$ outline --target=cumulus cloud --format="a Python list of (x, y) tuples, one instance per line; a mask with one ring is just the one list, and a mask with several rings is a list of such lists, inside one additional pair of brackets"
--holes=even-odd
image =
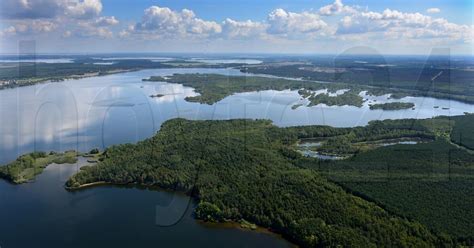
[(49, 21), (41, 20), (34, 20), (30, 21), (18, 21), (13, 24), (5, 29), (1, 31), (1, 35), (4, 36), (18, 35), (20, 34), (25, 35), (29, 35), (41, 33), (46, 33), (54, 31), (57, 27), (58, 26), (54, 23)]
[(14, 35), (16, 34), (16, 28), (14, 26), (10, 26), (2, 30), (0, 30), (0, 37), (2, 37)]
[(288, 12), (282, 9), (276, 9), (269, 14), (267, 19), (268, 25), (267, 33), (272, 34), (287, 36), (298, 34), (303, 34), (314, 33), (326, 27), (328, 25), (322, 20), (321, 20), (319, 15), (312, 13), (306, 12), (296, 13), (292, 12)]
[(353, 7), (342, 4), (342, 0), (335, 0), (335, 2), (329, 5), (324, 6), (319, 9), (319, 12), (321, 15), (328, 16), (344, 13), (355, 13), (358, 11)]
[(397, 39), (419, 39), (436, 38), (452, 40), (461, 40), (468, 41), (472, 39), (473, 30), (471, 26), (452, 23), (442, 18), (435, 18), (419, 13), (410, 13), (387, 9), (382, 12), (375, 12), (369, 11), (356, 13), (348, 17), (344, 17), (339, 23), (336, 34), (342, 35), (366, 33), (382, 33), (386, 38)]
[(426, 11), (427, 13), (432, 14), (440, 13), (442, 11), (438, 8), (428, 8)]
[(3, 19), (29, 19), (48, 18), (52, 18), (57, 16), (61, 11), (63, 5), (63, 1), (53, 0), (37, 0), (33, 1), (25, 0), (2, 0), (0, 3), (0, 17)]
[(30, 19), (51, 18), (55, 18), (59, 16), (67, 16), (75, 18), (91, 18), (99, 15), (102, 10), (102, 4), (100, 0), (2, 0), (0, 3), (0, 17), (3, 19)]
[(188, 9), (174, 10), (166, 7), (152, 6), (144, 10), (141, 18), (133, 23), (122, 24), (115, 16), (101, 16), (103, 6), (101, 0), (0, 0), (0, 16), (3, 26), (0, 30), (0, 37), (13, 37), (17, 35), (38, 35), (42, 33), (53, 33), (59, 38), (92, 37), (109, 38), (113, 37), (141, 39), (204, 40), (232, 41), (241, 39), (258, 40), (279, 43), (290, 42), (303, 44), (323, 36), (332, 41), (341, 41), (356, 40), (361, 42), (384, 41), (393, 40), (402, 42), (420, 39), (451, 42), (446, 45), (463, 42), (472, 43), (474, 39), (474, 26), (451, 23), (443, 18), (436, 18), (430, 14), (441, 13), (439, 8), (430, 8), (426, 10), (428, 14), (404, 12), (392, 9), (386, 9), (382, 11), (370, 11), (354, 5), (345, 5), (341, 0), (337, 0), (316, 10), (293, 12), (280, 8), (273, 10), (262, 20), (237, 20), (230, 17), (222, 21), (206, 20), (197, 16), (193, 11)]
[(349, 16), (345, 16), (340, 20), (339, 25), (336, 32), (336, 35), (357, 34), (365, 33), (369, 32), (369, 25), (367, 21), (360, 18)]
[(267, 25), (263, 23), (259, 22), (255, 22), (250, 20), (244, 21), (237, 21), (227, 18), (222, 24), (222, 34), (229, 38), (258, 38), (262, 36), (265, 32)]
[(268, 36), (291, 37), (300, 37), (303, 35), (313, 35), (317, 33), (328, 26), (317, 13), (303, 12), (299, 13), (289, 12), (283, 9), (276, 9), (270, 13), (265, 21), (255, 21), (249, 20), (243, 21), (239, 21), (229, 18), (219, 23), (214, 21), (204, 20), (197, 17), (193, 11), (186, 9), (179, 11), (175, 11), (165, 7), (151, 6), (145, 10), (141, 21), (120, 32), (120, 37), (129, 37), (133, 35), (154, 39), (165, 38), (178, 38), (189, 37), (204, 38), (208, 37), (230, 39), (249, 39), (264, 38)]
[(153, 35), (157, 37), (173, 37), (180, 36), (178, 37), (197, 36), (209, 36), (213, 34), (221, 33), (222, 29), (220, 25), (213, 21), (206, 21), (196, 17), (193, 11), (184, 8), (182, 11), (178, 12), (165, 7), (151, 6), (145, 10), (142, 20), (129, 29), (130, 32), (143, 33), (141, 34)]
[(94, 24), (97, 26), (109, 26), (116, 25), (120, 22), (113, 16), (109, 16), (111, 17), (100, 17), (95, 20)]
[(90, 37), (94, 36), (103, 37), (112, 37), (113, 35), (109, 27), (120, 23), (114, 16), (100, 16), (103, 7), (100, 0), (1, 0), (0, 18), (4, 19), (4, 24), (10, 28), (1, 32), (3, 37), (18, 35), (32, 35), (59, 30), (57, 35), (64, 38), (73, 37)]
[(111, 38), (114, 36), (112, 31), (111, 31), (110, 27), (119, 23), (113, 16), (111, 17), (102, 17), (91, 20), (77, 20), (74, 24), (68, 25), (68, 30), (63, 33), (62, 37), (66, 38), (73, 37), (88, 38), (92, 37), (107, 38)]
[(79, 1), (75, 0), (77, 1), (67, 1), (66, 5), (65, 6), (66, 13), (71, 16), (77, 18), (85, 19), (95, 17), (99, 15), (101, 13), (102, 9), (102, 5), (101, 0), (87, 0)]

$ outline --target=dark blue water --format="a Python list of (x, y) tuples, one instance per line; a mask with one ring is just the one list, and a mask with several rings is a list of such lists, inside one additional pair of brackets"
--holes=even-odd
[[(39, 176), (35, 182), (19, 185), (12, 185), (0, 179), (0, 244), (1, 248), (19, 247), (179, 247), (289, 247), (288, 243), (276, 235), (232, 228), (210, 228), (197, 222), (192, 216), (192, 211), (194, 204), (189, 197), (177, 193), (135, 188), (127, 188), (112, 186), (101, 186), (74, 192), (69, 192), (64, 189), (64, 184), (68, 177), (78, 169), (78, 165), (51, 165)], [(81, 163), (86, 162), (81, 158)]]

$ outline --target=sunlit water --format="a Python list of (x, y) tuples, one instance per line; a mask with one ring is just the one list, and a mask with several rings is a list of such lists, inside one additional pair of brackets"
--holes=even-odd
[[(155, 69), (54, 83), (43, 84), (0, 91), (0, 160), (2, 164), (14, 160), (17, 156), (34, 150), (49, 151), (62, 151), (71, 149), (85, 151), (98, 147), (102, 149), (114, 144), (136, 142), (152, 136), (166, 120), (179, 117), (190, 119), (228, 119), (237, 118), (270, 119), (278, 126), (307, 125), (317, 124), (344, 127), (365, 125), (372, 120), (407, 118), (427, 118), (439, 115), (459, 115), (465, 112), (473, 112), (473, 105), (452, 101), (418, 97), (406, 97), (399, 101), (415, 102), (415, 109), (394, 111), (370, 110), (369, 105), (373, 101), (382, 102), (390, 101), (387, 96), (374, 97), (362, 95), (369, 100), (361, 108), (350, 106), (329, 106), (322, 105), (292, 109), (293, 104), (307, 104), (307, 100), (301, 98), (296, 91), (268, 91), (241, 93), (230, 96), (212, 105), (187, 102), (184, 97), (197, 95), (193, 89), (180, 85), (161, 82), (142, 82), (143, 77), (170, 75), (174, 73), (217, 73), (225, 75), (244, 75), (236, 69)], [(192, 211), (188, 210), (183, 220), (171, 228), (157, 225), (156, 216), (167, 216), (177, 209), (173, 207), (160, 208), (159, 202), (174, 200), (188, 204), (188, 198), (168, 193), (145, 190), (110, 187), (99, 187), (73, 193), (64, 190), (63, 184), (71, 174), (78, 170), (78, 166), (52, 165), (33, 183), (15, 186), (0, 180), (0, 247), (14, 247), (55, 246), (60, 247), (83, 246), (141, 246), (158, 244), (167, 247), (180, 245), (193, 246), (206, 246), (210, 243), (219, 246), (284, 246), (288, 243), (269, 235), (232, 229), (210, 229), (196, 223), (190, 215)], [(150, 98), (152, 94), (161, 94), (165, 96)]]
[[(162, 82), (143, 82), (142, 79), (155, 75), (165, 76), (175, 73), (217, 73), (225, 75), (245, 75), (234, 69), (155, 69), (54, 83), (43, 84), (0, 91), (0, 163), (14, 160), (17, 156), (33, 150), (56, 151), (73, 149), (85, 152), (96, 147), (103, 149), (111, 145), (120, 143), (137, 142), (153, 135), (166, 120), (179, 117), (190, 119), (210, 119), (215, 120), (239, 118), (270, 119), (275, 125), (282, 126), (307, 125), (329, 125), (339, 127), (350, 127), (364, 125), (373, 120), (409, 118), (428, 118), (440, 115), (461, 115), (465, 112), (473, 112), (473, 105), (453, 101), (420, 97), (406, 97), (400, 100), (389, 99), (388, 95), (376, 97), (360, 94), (367, 100), (361, 108), (353, 106), (327, 106), (323, 104), (311, 107), (303, 106), (292, 110), (294, 104), (308, 104), (307, 100), (301, 98), (297, 91), (267, 91), (240, 93), (227, 97), (212, 105), (201, 104), (185, 101), (185, 97), (197, 95), (193, 89), (177, 84), (170, 84)], [(415, 102), (415, 109), (391, 111), (369, 110), (369, 104), (388, 102), (390, 101)], [(165, 96), (153, 98), (148, 96), (160, 94)]]
[(72, 63), (74, 62), (73, 59), (65, 58), (60, 58), (48, 59), (44, 58), (38, 59), (28, 59), (22, 58), (20, 59), (0, 59), (0, 63), (27, 63), (25, 62), (34, 63)]

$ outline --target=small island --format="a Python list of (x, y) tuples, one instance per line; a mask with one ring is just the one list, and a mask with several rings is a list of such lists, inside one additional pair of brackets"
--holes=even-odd
[(291, 107), (292, 109), (293, 110), (294, 110), (304, 105), (302, 104), (296, 104)]
[(153, 95), (153, 94), (149, 96), (152, 98), (160, 98), (166, 95), (161, 94), (157, 94)]
[(308, 99), (311, 103), (307, 106), (314, 106), (320, 104), (325, 104), (328, 106), (342, 106), (346, 105), (351, 106), (362, 107), (364, 102), (362, 97), (359, 94), (360, 91), (352, 89), (342, 94), (334, 96), (329, 95), (324, 93), (320, 94), (315, 94), (311, 95)]
[[(298, 90), (298, 94), (303, 98), (307, 98), (311, 103), (307, 106), (312, 106), (320, 104), (325, 104), (329, 106), (340, 106), (347, 105), (361, 107), (363, 102), (363, 98), (359, 94), (362, 89), (360, 86), (354, 87), (350, 85), (337, 83), (327, 84), (301, 80), (295, 80), (279, 78), (272, 78), (257, 76), (229, 76), (214, 74), (175, 74), (169, 77), (153, 76), (147, 79), (142, 79), (143, 81), (162, 82), (181, 84), (185, 86), (194, 88), (199, 95), (185, 98), (187, 102), (196, 102), (211, 105), (233, 94), (238, 93), (258, 91), (273, 90), (279, 91), (286, 90)], [(335, 93), (339, 90), (349, 89), (348, 91), (336, 96), (332, 96), (327, 93), (316, 94), (315, 91), (326, 89), (329, 92)]]
[(14, 161), (4, 166), (0, 166), (0, 178), (6, 179), (12, 183), (16, 184), (20, 184), (28, 182), (34, 179), (38, 175), (42, 173), (45, 168), (49, 165), (53, 163), (60, 164), (72, 164), (77, 162), (77, 152), (73, 151), (66, 151), (68, 152), (60, 153), (50, 152), (49, 154), (44, 152), (34, 152), (27, 154), (21, 156)]
[(396, 110), (409, 109), (414, 107), (415, 105), (414, 103), (406, 102), (389, 102), (391, 103), (387, 103), (370, 105), (370, 109), (373, 110), (381, 109), (382, 110)]

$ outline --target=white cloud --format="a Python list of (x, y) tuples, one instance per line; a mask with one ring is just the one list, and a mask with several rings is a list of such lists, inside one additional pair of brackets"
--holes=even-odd
[(215, 38), (234, 39), (250, 39), (265, 38), (268, 36), (291, 37), (306, 35), (314, 35), (321, 31), (328, 26), (317, 13), (303, 12), (299, 13), (291, 12), (281, 9), (276, 9), (269, 14), (265, 22), (254, 21), (250, 20), (243, 21), (239, 21), (227, 18), (221, 23), (201, 19), (197, 17), (193, 11), (186, 9), (179, 11), (175, 11), (165, 7), (151, 6), (145, 10), (141, 21), (132, 26), (127, 29), (120, 32), (120, 37), (129, 37), (133, 35), (148, 39), (159, 39), (163, 38), (176, 39), (187, 37), (196, 38), (207, 38), (211, 37)]
[[(427, 9), (426, 14), (388, 9), (381, 11), (370, 11), (366, 8), (346, 5), (340, 0), (336, 0), (332, 3), (315, 10), (293, 12), (280, 8), (273, 10), (262, 20), (238, 20), (228, 17), (222, 21), (202, 19), (189, 9), (175, 10), (166, 7), (152, 6), (144, 10), (141, 20), (128, 23), (119, 22), (115, 16), (101, 16), (103, 6), (100, 0), (0, 0), (1, 36), (7, 39), (31, 35), (38, 36), (46, 32), (49, 40), (68, 38), (72, 41), (75, 37), (100, 38), (128, 38), (140, 40), (158, 39), (173, 40), (172, 44), (207, 44), (211, 41), (224, 47), (228, 44), (254, 44), (265, 47), (305, 46), (319, 42), (325, 46), (328, 43), (349, 46), (357, 42), (364, 45), (393, 43), (402, 46), (416, 44), (468, 45), (473, 43), (474, 28), (471, 24), (467, 25), (453, 23), (443, 18), (437, 18), (429, 14), (441, 13), (438, 8)], [(117, 39), (117, 44), (123, 41)]]
[(16, 28), (14, 26), (10, 26), (2, 30), (0, 30), (0, 37), (15, 35), (16, 33)]
[(108, 27), (119, 24), (119, 21), (113, 16), (100, 16), (103, 7), (100, 0), (2, 0), (1, 4), (0, 17), (4, 19), (4, 24), (10, 25), (14, 28), (2, 32), (2, 36), (10, 36), (17, 35), (21, 36), (30, 35), (39, 35), (42, 33), (58, 30), (57, 37), (89, 37), (96, 36), (104, 38), (113, 36), (112, 32)]
[(120, 22), (113, 16), (109, 16), (111, 17), (100, 17), (95, 20), (94, 24), (97, 26), (109, 26), (116, 25)]
[(2, 36), (21, 35), (30, 35), (42, 33), (46, 33), (54, 31), (57, 27), (58, 26), (54, 23), (49, 21), (41, 20), (28, 20), (24, 21), (17, 21), (7, 28), (1, 31)]
[(442, 11), (438, 8), (428, 8), (426, 11), (427, 13), (432, 14), (440, 13)]
[(466, 41), (472, 40), (473, 31), (472, 26), (455, 24), (449, 22), (445, 19), (441, 18), (433, 18), (429, 16), (418, 13), (412, 13), (402, 12), (395, 10), (387, 9), (382, 12), (374, 12), (370, 11), (364, 12), (358, 12), (350, 16), (343, 18), (339, 23), (336, 34), (341, 35), (346, 35), (366, 33), (383, 34), (382, 38), (407, 40), (414, 39), (443, 39), (447, 41), (453, 41), (457, 40)]
[(358, 11), (353, 7), (342, 4), (342, 0), (335, 0), (335, 2), (329, 5), (324, 6), (319, 9), (319, 13), (322, 15), (329, 16), (344, 13), (355, 13)]
[(71, 37), (88, 38), (92, 37), (105, 38), (112, 38), (114, 35), (110, 28), (112, 26), (118, 24), (118, 20), (115, 19), (115, 17), (100, 17), (100, 18), (89, 20), (78, 20), (74, 23), (70, 23), (70, 25), (67, 25), (67, 30), (63, 33), (62, 37), (68, 38)]
[(288, 12), (282, 9), (276, 9), (269, 14), (267, 19), (268, 25), (267, 32), (270, 34), (288, 36), (302, 34), (308, 34), (317, 32), (328, 26), (323, 20), (321, 20), (319, 15), (313, 13), (307, 12), (296, 13), (292, 12)]
[(98, 16), (101, 13), (102, 9), (102, 5), (101, 0), (87, 0), (79, 1), (75, 0), (77, 1), (67, 1), (66, 8), (67, 14), (73, 17), (82, 19), (86, 19)]
[(134, 32), (139, 34), (143, 34), (157, 38), (168, 37), (184, 37), (191, 36), (206, 37), (214, 34), (221, 33), (222, 29), (220, 25), (213, 21), (206, 21), (196, 17), (193, 11), (184, 8), (182, 11), (178, 12), (165, 7), (164, 8), (157, 6), (151, 6), (145, 10), (141, 22), (136, 23), (134, 27), (130, 28), (128, 32)]
[(250, 20), (244, 21), (237, 21), (227, 18), (222, 24), (222, 33), (228, 38), (258, 38), (262, 36), (265, 32), (267, 25), (260, 22), (255, 22)]
[(113, 37), (113, 33), (109, 28), (101, 26), (97, 26), (96, 27), (95, 22), (78, 22), (78, 23), (70, 33), (70, 37), (75, 36), (73, 37), (91, 38), (89, 37), (109, 38)]
[(27, 0), (2, 0), (0, 3), (0, 17), (3, 19), (28, 19), (49, 18), (53, 18), (57, 16), (61, 11), (64, 1), (52, 0), (33, 0), (35, 1)]
[(55, 18), (61, 16), (66, 16), (83, 19), (86, 18), (92, 18), (98, 16), (102, 10), (102, 5), (101, 0), (2, 0), (0, 3), (0, 17), (3, 19), (26, 19)]

